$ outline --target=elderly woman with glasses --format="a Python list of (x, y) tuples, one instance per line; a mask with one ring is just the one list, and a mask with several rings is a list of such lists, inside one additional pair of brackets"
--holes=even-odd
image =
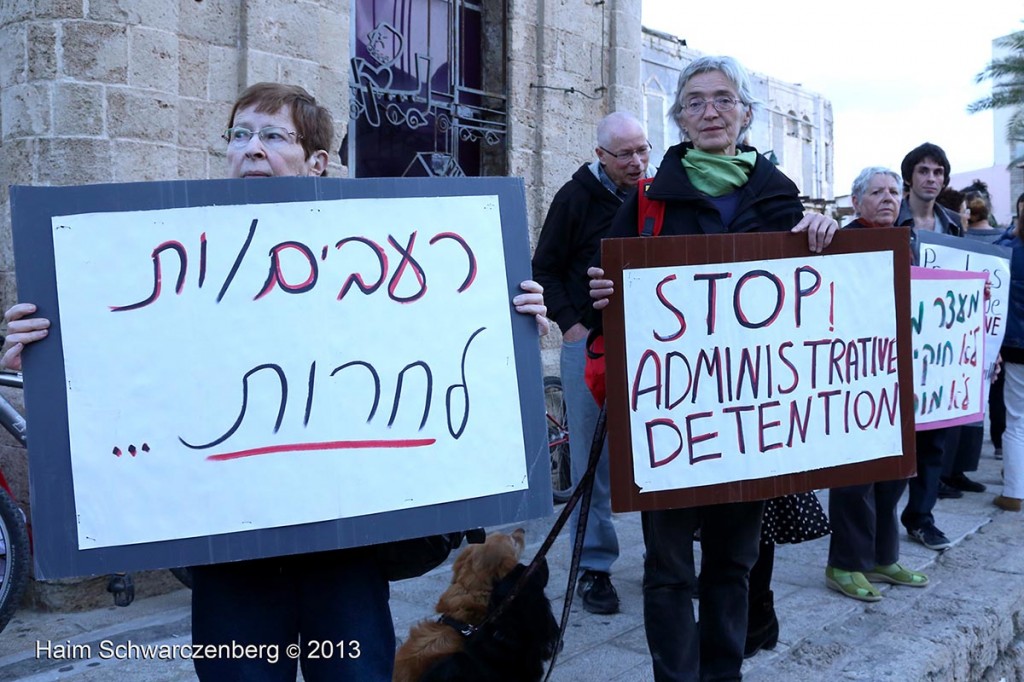
[[(830, 243), (839, 224), (824, 215), (804, 215), (796, 186), (764, 157), (741, 141), (753, 121), (756, 104), (748, 74), (734, 58), (708, 55), (690, 63), (681, 74), (671, 114), (686, 141), (668, 149), (646, 197), (666, 203), (661, 235), (700, 235), (773, 231), (806, 232), (810, 251), (820, 252)], [(748, 611), (748, 577), (758, 557), (764, 502), (756, 501), (642, 512), (646, 554), (643, 586), (645, 626), (656, 682), (706, 679), (739, 681), (747, 631)], [(619, 210), (608, 237), (637, 236), (638, 202), (635, 191)], [(600, 268), (590, 268), (591, 294), (597, 309), (605, 308), (614, 286)], [(702, 551), (699, 581), (695, 571), (692, 540), (699, 526)], [(700, 627), (695, 624), (691, 599), (699, 592)]]
[[(219, 651), (243, 649), (270, 653), (255, 657), (209, 656), (195, 659), (194, 666), (199, 680), (250, 680), (294, 682), (299, 664), (306, 681), (342, 680), (384, 682), (391, 679), (396, 643), (389, 605), (389, 583), (372, 550), (354, 548), (193, 567), (192, 618), (192, 642)], [(256, 83), (242, 93), (230, 113), (226, 132), (228, 177), (326, 176), (334, 126), (330, 112), (302, 87), (276, 83)], [(4, 314), (8, 333), (0, 368), (21, 369), (22, 351), (33, 343), (45, 343), (51, 323), (31, 303), (18, 303)], [(528, 279), (511, 302), (518, 313), (534, 316), (541, 335), (549, 329), (541, 286)], [(316, 656), (316, 647), (302, 646), (302, 656), (283, 655), (286, 649), (299, 643), (343, 642), (356, 649), (351, 656)]]
[[(899, 564), (899, 525), (897, 511), (898, 502), (908, 482), (904, 479), (830, 489), (829, 513), (832, 529), (825, 579), (827, 587), (856, 600), (872, 602), (883, 598), (871, 581), (916, 587), (928, 585), (928, 579), (924, 574), (905, 568)], [(894, 171), (883, 167), (867, 167), (853, 181), (851, 197), (857, 216), (846, 228), (892, 228), (899, 214), (902, 197), (902, 177)]]

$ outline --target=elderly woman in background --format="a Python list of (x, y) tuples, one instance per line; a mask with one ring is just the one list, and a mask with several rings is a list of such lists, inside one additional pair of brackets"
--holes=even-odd
[[(671, 115), (687, 141), (668, 150), (646, 197), (666, 203), (661, 235), (696, 235), (755, 232), (806, 232), (810, 251), (820, 252), (830, 243), (838, 225), (833, 219), (817, 214), (804, 215), (796, 186), (755, 149), (740, 143), (753, 120), (756, 102), (746, 70), (732, 57), (710, 56), (694, 60), (680, 75)], [(758, 555), (764, 502), (756, 501), (641, 512), (646, 552), (643, 586), (645, 627), (656, 682), (703, 680), (740, 680), (748, 618), (748, 578)], [(617, 213), (608, 237), (637, 236), (638, 200), (634, 191)], [(614, 283), (605, 278), (602, 268), (589, 269), (595, 309), (606, 308)], [(699, 526), (701, 533), (701, 568), (699, 582), (694, 567), (693, 536)], [(699, 592), (699, 629), (695, 623), (691, 599)]]
[[(830, 489), (829, 498), (829, 515), (832, 528), (828, 564), (824, 573), (827, 587), (854, 599), (871, 602), (880, 600), (882, 596), (871, 580), (916, 587), (928, 585), (928, 579), (924, 574), (904, 568), (898, 563), (900, 538), (897, 504), (908, 482), (904, 479)], [(892, 228), (899, 213), (902, 194), (902, 178), (897, 172), (882, 167), (869, 167), (862, 170), (852, 185), (851, 196), (858, 217), (846, 228)]]

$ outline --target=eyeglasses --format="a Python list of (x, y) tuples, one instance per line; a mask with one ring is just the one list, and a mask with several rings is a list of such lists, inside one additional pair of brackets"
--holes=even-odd
[(295, 136), (296, 140), (300, 138), (296, 133), (279, 126), (268, 126), (256, 131), (240, 126), (236, 126), (226, 130), (222, 136), (231, 146), (243, 146), (248, 144), (253, 135), (257, 135), (262, 143), (269, 146), (284, 146), (291, 142), (288, 136)]
[(600, 146), (598, 148), (617, 160), (623, 161), (627, 160), (631, 160), (634, 155), (642, 158), (648, 155), (652, 148), (649, 142), (641, 147), (631, 150), (627, 150), (617, 153)]
[(709, 100), (693, 98), (689, 100), (685, 103), (683, 108), (688, 115), (693, 116), (701, 115), (705, 112), (707, 104), (711, 103), (716, 111), (723, 113), (733, 110), (737, 104), (742, 104), (739, 100), (723, 96)]

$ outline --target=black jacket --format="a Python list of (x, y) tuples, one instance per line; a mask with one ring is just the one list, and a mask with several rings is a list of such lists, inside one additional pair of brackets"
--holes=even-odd
[(589, 279), (585, 272), (596, 257), (600, 241), (608, 233), (613, 217), (623, 203), (595, 177), (585, 163), (556, 194), (549, 208), (532, 261), (533, 278), (544, 287), (544, 295), (549, 317), (555, 321), (563, 333), (575, 324), (590, 316)]
[[(693, 145), (688, 142), (671, 147), (667, 152), (647, 193), (648, 198), (666, 202), (664, 221), (661, 234), (666, 235), (717, 234), (762, 231), (788, 231), (803, 218), (803, 208), (795, 184), (759, 153), (747, 183), (738, 189), (738, 202), (732, 219), (728, 225), (723, 224), (721, 215), (713, 203), (692, 185), (682, 165), (681, 158)], [(638, 204), (635, 191), (627, 199), (618, 213), (608, 237), (629, 237), (638, 235), (637, 220)], [(740, 151), (756, 151), (753, 147), (739, 146)]]

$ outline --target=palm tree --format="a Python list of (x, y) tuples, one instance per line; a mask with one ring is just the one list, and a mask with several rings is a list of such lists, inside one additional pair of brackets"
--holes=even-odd
[[(1012, 107), (1014, 109), (1007, 127), (1007, 141), (1013, 145), (1024, 142), (1024, 29), (997, 39), (994, 44), (1009, 50), (1009, 55), (991, 61), (974, 79), (978, 84), (991, 79), (993, 86), (992, 94), (968, 105), (968, 112), (973, 113), (980, 111)], [(1010, 163), (1014, 165), (1024, 161), (1024, 157), (1019, 157)]]

